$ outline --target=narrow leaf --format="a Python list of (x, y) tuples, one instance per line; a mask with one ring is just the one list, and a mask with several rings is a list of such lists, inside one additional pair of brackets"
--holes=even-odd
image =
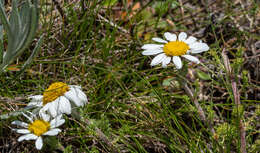
[(31, 64), (33, 59), (37, 54), (38, 53), (41, 46), (43, 42), (43, 34), (38, 41), (32, 53), (25, 63), (24, 64), (19, 72), (16, 77), (22, 74), (27, 67)]

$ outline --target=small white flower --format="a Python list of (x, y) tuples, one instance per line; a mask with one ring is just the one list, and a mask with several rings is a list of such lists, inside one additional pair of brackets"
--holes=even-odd
[(141, 47), (145, 50), (141, 53), (144, 55), (158, 55), (153, 58), (153, 59), (150, 66), (154, 66), (159, 64), (162, 63), (162, 67), (167, 67), (167, 66), (171, 61), (172, 60), (178, 70), (182, 68), (182, 62), (180, 56), (185, 58), (192, 62), (197, 63), (197, 64), (200, 62), (199, 59), (189, 54), (201, 53), (202, 52), (209, 50), (209, 48), (207, 44), (206, 43), (198, 42), (196, 38), (190, 35), (187, 39), (187, 35), (185, 32), (181, 32), (178, 36), (178, 38), (177, 39), (177, 35), (167, 32), (163, 34), (165, 35), (163, 36), (167, 39), (165, 40), (164, 40), (160, 38), (153, 38), (151, 39), (159, 43), (164, 43), (162, 44), (146, 44)]
[(56, 83), (52, 83), (44, 92), (43, 95), (37, 95), (29, 97), (32, 101), (27, 105), (30, 106), (35, 106), (42, 107), (41, 111), (39, 112), (44, 112), (48, 111), (53, 117), (57, 116), (57, 115), (65, 113), (66, 114), (71, 114), (72, 105), (80, 106), (83, 106), (88, 102), (87, 97), (83, 91), (82, 91), (80, 86), (70, 85), (60, 82), (54, 82)]
[(65, 121), (66, 120), (62, 119), (62, 115), (60, 115), (55, 118), (49, 122), (50, 116), (46, 114), (41, 114), (40, 112), (40, 118), (37, 118), (36, 115), (31, 113), (32, 116), (30, 117), (25, 114), (23, 114), (30, 122), (29, 124), (21, 121), (14, 121), (10, 124), (17, 125), (23, 127), (23, 129), (14, 129), (17, 133), (24, 134), (18, 138), (19, 143), (20, 142), (24, 140), (36, 140), (35, 145), (38, 150), (39, 150), (42, 148), (43, 144), (42, 136), (52, 136), (56, 135), (61, 131), (58, 127), (64, 123)]

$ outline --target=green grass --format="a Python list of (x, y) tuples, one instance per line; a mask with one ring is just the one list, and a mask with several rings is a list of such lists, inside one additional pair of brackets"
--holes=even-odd
[[(45, 34), (45, 39), (39, 54), (30, 67), (19, 77), (15, 78), (16, 71), (9, 71), (0, 77), (1, 86), (0, 113), (3, 114), (22, 109), (28, 101), (26, 96), (40, 94), (53, 82), (60, 81), (73, 85), (81, 85), (89, 100), (89, 104), (79, 110), (82, 117), (89, 120), (91, 124), (87, 124), (84, 120), (78, 120), (70, 116), (65, 116), (66, 122), (62, 127), (62, 132), (55, 138), (46, 139), (46, 144), (42, 152), (54, 151), (75, 152), (112, 152), (114, 148), (120, 152), (203, 152), (240, 152), (239, 120), (245, 123), (247, 151), (253, 153), (258, 151), (259, 147), (259, 82), (259, 54), (256, 50), (255, 43), (260, 40), (256, 33), (259, 29), (255, 18), (259, 18), (258, 3), (253, 1), (244, 9), (239, 3), (235, 4), (229, 1), (215, 2), (208, 7), (194, 1), (187, 1), (181, 6), (178, 1), (143, 1), (143, 6), (134, 13), (131, 9), (138, 1), (128, 6), (127, 1), (117, 1), (113, 6), (101, 1), (67, 2), (60, 4), (64, 15), (63, 20), (51, 1), (41, 0), (41, 17), (39, 34)], [(189, 65), (189, 73), (184, 77), (205, 113), (209, 125), (202, 121), (194, 104), (183, 88), (178, 79), (182, 74), (172, 64), (166, 68), (150, 67), (151, 57), (141, 55), (141, 45), (151, 42), (152, 37), (157, 36), (161, 37), (166, 30), (175, 33), (184, 31), (206, 42), (210, 47), (209, 51), (196, 56), (203, 62), (198, 65)], [(12, 131), (10, 124), (15, 119), (25, 120), (20, 116), (0, 121), (0, 152), (29, 152), (36, 151), (33, 141), (17, 142), (18, 134)], [(233, 70), (232, 74), (238, 86), (242, 106), (238, 108), (234, 101), (230, 78), (224, 65), (221, 53), (224, 47), (228, 52), (228, 56)], [(95, 128), (99, 128), (113, 145), (113, 147), (101, 140)], [(130, 16), (129, 20), (122, 20), (117, 17), (121, 14), (117, 8), (120, 8)], [(30, 49), (19, 58), (18, 65), (19, 67), (30, 54)], [(255, 20), (251, 28), (247, 29), (248, 19), (238, 13), (246, 15)], [(123, 31), (107, 22), (104, 18), (116, 24), (128, 32)], [(216, 131), (215, 135), (212, 134), (211, 129)], [(184, 11), (183, 17), (180, 8)]]

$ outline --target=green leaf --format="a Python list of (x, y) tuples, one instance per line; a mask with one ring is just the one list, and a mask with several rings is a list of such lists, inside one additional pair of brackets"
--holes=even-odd
[(164, 80), (163, 81), (162, 85), (165, 86), (170, 86), (171, 84), (171, 80), (172, 82), (173, 78), (168, 78)]
[(31, 64), (33, 59), (37, 54), (39, 51), (41, 44), (42, 46), (43, 40), (43, 35), (42, 35), (36, 45), (32, 53), (25, 63), (24, 64), (21, 69), (17, 75), (18, 76), (22, 73), (23, 73), (26, 68)]
[(116, 5), (117, 1), (118, 0), (107, 0), (103, 1), (103, 6), (107, 7), (111, 6)]
[(197, 72), (198, 77), (203, 80), (211, 80), (211, 79), (210, 75), (203, 72), (199, 70), (196, 70)]

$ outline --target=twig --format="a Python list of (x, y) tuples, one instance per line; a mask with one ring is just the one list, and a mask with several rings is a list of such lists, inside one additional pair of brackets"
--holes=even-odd
[[(107, 146), (111, 147), (111, 150), (109, 150), (113, 153), (118, 153), (118, 151), (116, 147), (112, 144), (104, 133), (97, 127), (95, 127), (95, 131), (97, 134), (99, 139), (104, 142)], [(88, 119), (84, 118), (81, 116), (80, 115), (78, 112), (74, 111), (72, 111), (72, 116), (79, 120), (80, 122), (84, 122), (85, 123), (89, 126), (91, 125), (91, 123)], [(77, 122), (81, 127), (86, 128), (84, 125), (78, 122)]]
[[(250, 13), (245, 13), (245, 16), (248, 20), (250, 24), (248, 25), (250, 25), (249, 28), (252, 29), (254, 23), (254, 19), (250, 18), (248, 14)], [(242, 1), (240, 0), (239, 1), (239, 2), (243, 10), (246, 11), (246, 9)]]
[(205, 114), (203, 110), (198, 102), (197, 98), (195, 97), (194, 96), (193, 92), (191, 90), (187, 85), (187, 83), (182, 84), (185, 86), (183, 86), (186, 92), (193, 102), (194, 102), (195, 106), (197, 109), (199, 113), (199, 115), (202, 121), (205, 122), (206, 121), (206, 117)]
[[(228, 57), (227, 58), (225, 47), (222, 51), (222, 55), (224, 62), (225, 67), (227, 71), (227, 75), (230, 79), (233, 93), (234, 97), (234, 101), (237, 106), (238, 109), (241, 104), (240, 99), (240, 95), (238, 91), (237, 84), (235, 80), (235, 78), (232, 72), (232, 71)], [(241, 144), (240, 149), (241, 153), (247, 153), (246, 148), (246, 137), (245, 139), (246, 135), (245, 128), (242, 120), (240, 118), (239, 122), (240, 134), (240, 138)]]
[[(176, 22), (180, 22), (185, 21), (185, 20), (197, 15), (201, 12), (207, 9), (204, 7), (202, 8), (201, 8), (197, 10), (196, 11), (195, 13), (187, 15), (188, 16), (185, 16), (178, 20), (176, 20)], [(215, 3), (217, 2), (215, 0), (211, 2), (208, 6), (210, 6), (214, 4)]]
[[(186, 80), (182, 79), (182, 81), (181, 82), (185, 91), (191, 99), (195, 105), (196, 109), (197, 108), (199, 115), (199, 116), (201, 120), (204, 124), (209, 126), (211, 133), (214, 137), (215, 134), (215, 131), (213, 127), (212, 129), (212, 125), (211, 122), (206, 120), (206, 117), (204, 112), (197, 99), (194, 95), (192, 91), (188, 86)], [(210, 148), (212, 148), (212, 146), (208, 144), (209, 145), (208, 148), (210, 152), (212, 152)]]
[(130, 32), (125, 29), (119, 26), (111, 21), (110, 21), (104, 17), (99, 14), (97, 14), (99, 18), (108, 23), (112, 26), (120, 30), (125, 33), (129, 33)]
[(180, 7), (180, 11), (182, 16), (182, 20), (184, 17), (184, 13), (183, 4), (182, 0), (178, 0)]
[[(112, 152), (114, 153), (118, 153), (117, 149), (115, 148), (113, 144), (109, 141), (105, 134), (97, 127), (95, 127), (95, 130), (101, 140), (106, 143), (106, 144), (112, 148)], [(91, 124), (89, 120), (87, 119), (85, 119), (85, 121), (89, 126)]]
[(67, 19), (63, 10), (61, 6), (60, 7), (60, 3), (56, 0), (52, 0), (54, 4), (61, 16), (63, 20), (65, 25), (69, 24), (67, 23)]
[(192, 89), (188, 87), (186, 78), (182, 77), (187, 75), (187, 71), (183, 71), (179, 74), (182, 74), (177, 76), (179, 76), (179, 79), (178, 79), (180, 83), (189, 97), (190, 97), (191, 100), (194, 104), (198, 112), (200, 120), (202, 121), (204, 125), (208, 125), (210, 129), (211, 133), (214, 137), (215, 133), (214, 127), (213, 129), (212, 127), (212, 123), (211, 121), (206, 119), (206, 117), (205, 113), (202, 108), (198, 101), (197, 96), (192, 93), (194, 93), (193, 89)]

